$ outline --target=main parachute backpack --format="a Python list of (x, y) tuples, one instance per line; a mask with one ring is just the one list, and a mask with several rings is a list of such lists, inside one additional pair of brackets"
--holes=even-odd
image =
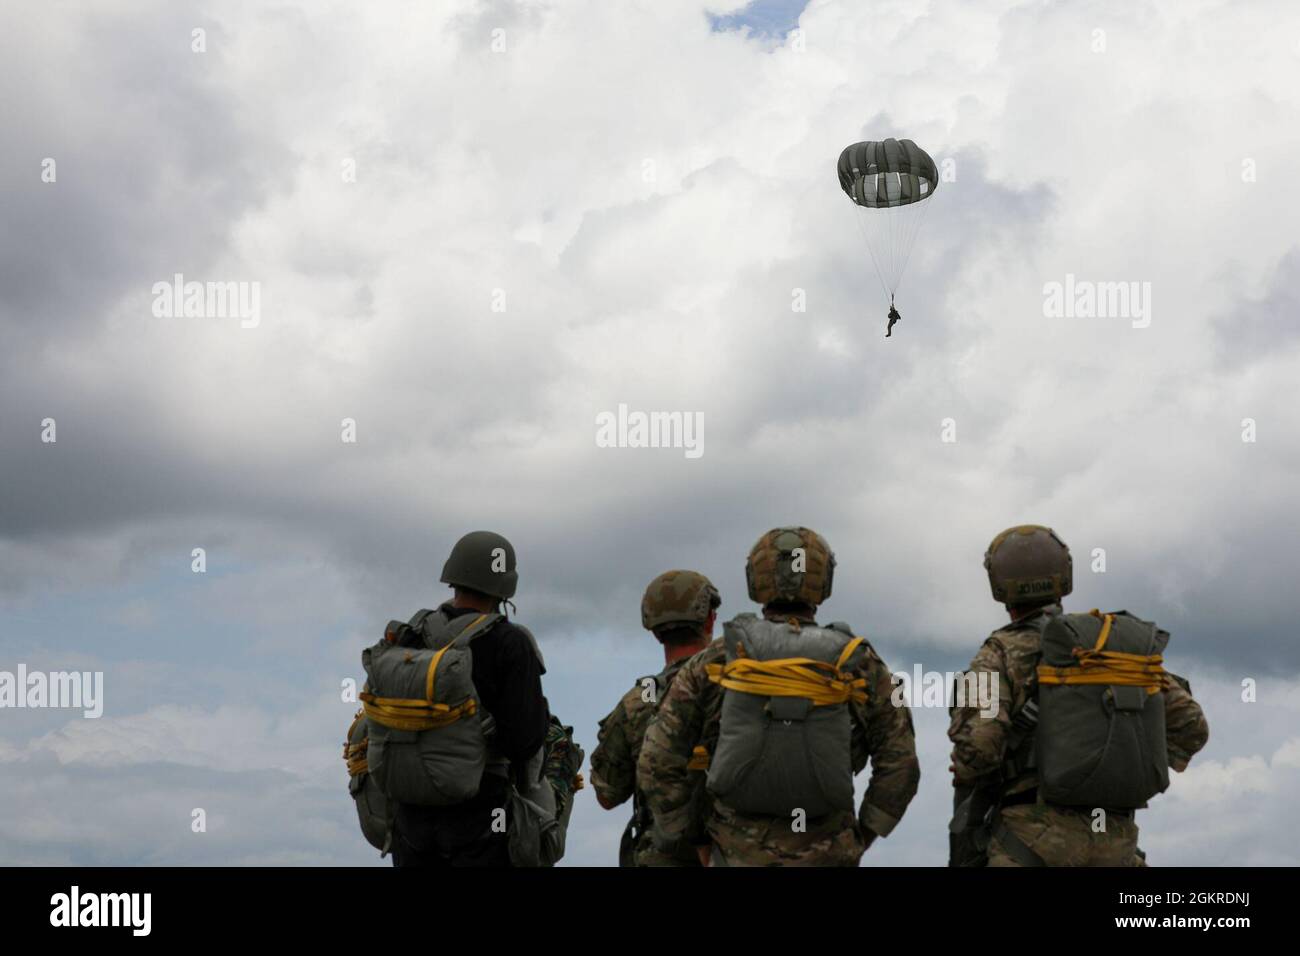
[(1038, 668), (1038, 716), (1035, 737), (1035, 757), (1043, 799), (1050, 804), (1095, 808), (1137, 809), (1169, 784), (1164, 690), (1168, 685), (1161, 655), (1169, 639), (1169, 633), (1124, 611), (1104, 614), (1095, 610), (1088, 614), (1053, 614), (1042, 633), (1042, 662)]
[(739, 812), (788, 817), (796, 808), (815, 818), (836, 810), (853, 810), (852, 725), (849, 702), (866, 702), (865, 680), (850, 673), (866, 659), (867, 646), (840, 623), (828, 627), (773, 622), (744, 613), (723, 626), (727, 663), (709, 666), (709, 678), (724, 687), (719, 740), (709, 765), (707, 788)]
[[(497, 614), (451, 616), (427, 610), (417, 613), (408, 625), (391, 621), (383, 640), (363, 652), (362, 661), (369, 680), (361, 696), (368, 729), (368, 774), (389, 799), (402, 803), (443, 806), (464, 802), (476, 794), (489, 758), (487, 731), (472, 678), (472, 640), (491, 628), (501, 616)], [(405, 647), (396, 642), (404, 627), (417, 631), (425, 647)]]

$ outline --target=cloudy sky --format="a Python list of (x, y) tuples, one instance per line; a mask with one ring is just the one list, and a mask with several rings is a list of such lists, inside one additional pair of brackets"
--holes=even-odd
[[(1114, 2), (559, 0), (555, 2), (157, 3), (6, 5), (0, 23), (0, 669), (103, 671), (103, 717), (61, 710), (0, 709), (0, 864), (378, 864), (356, 827), (339, 749), (354, 708), (339, 692), (387, 620), (442, 601), (439, 567), (460, 533), (487, 527), (509, 535), (519, 552), (518, 616), (541, 640), (550, 703), (590, 752), (597, 722), (636, 676), (657, 670), (658, 645), (639, 626), (639, 594), (657, 572), (696, 567), (719, 584), (725, 617), (746, 610), (743, 556), (766, 528), (804, 523), (827, 536), (840, 561), (826, 619), (850, 621), (896, 670), (960, 668), (1005, 616), (988, 595), (981, 554), (997, 530), (1023, 521), (1050, 524), (1072, 545), (1079, 575), (1069, 608), (1128, 608), (1170, 629), (1169, 667), (1188, 677), (1211, 722), (1210, 745), (1139, 820), (1153, 864), (1300, 864), (1300, 652), (1293, 605), (1300, 534), (1300, 186), (1300, 12), (1290, 0)], [(891, 136), (913, 138), (945, 169), (898, 295), (903, 322), (883, 338), (887, 304), (833, 167), (844, 145)], [(924, 780), (906, 819), (865, 864), (943, 864), (949, 792), (944, 712), (916, 711)], [(702, 416), (704, 451), (597, 446), (595, 418), (620, 406)], [(257, 317), (159, 315), (154, 287), (175, 277), (258, 289)], [(1068, 280), (1148, 289), (1148, 317), (1046, 315), (1044, 288)], [(587, 791), (575, 809), (568, 864), (613, 865), (625, 813), (600, 811)], [(192, 809), (205, 809), (207, 832), (191, 832)]]

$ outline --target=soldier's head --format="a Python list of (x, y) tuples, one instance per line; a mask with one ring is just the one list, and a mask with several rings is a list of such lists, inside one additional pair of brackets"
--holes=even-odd
[(647, 587), (641, 605), (642, 625), (656, 636), (669, 655), (693, 648), (702, 648), (711, 638), (717, 610), (721, 603), (719, 593), (707, 577), (697, 572), (686, 570), (670, 570), (654, 578)]
[(444, 566), (440, 580), (453, 587), (457, 604), (494, 610), (503, 600), (508, 601), (515, 593), (518, 581), (515, 551), (510, 542), (500, 534), (488, 531), (475, 531), (465, 535), (456, 542)]
[(773, 529), (760, 537), (749, 553), (746, 564), (746, 578), (750, 598), (763, 606), (765, 613), (772, 615), (812, 618), (817, 607), (831, 595), (835, 558), (825, 539), (810, 529), (802, 527), (782, 527)]
[(985, 553), (984, 562), (994, 600), (1005, 605), (1013, 618), (1020, 617), (1038, 608), (1058, 603), (1072, 591), (1072, 559), (1068, 547), (1052, 529), (1039, 525), (1021, 525), (1007, 529), (995, 537)]

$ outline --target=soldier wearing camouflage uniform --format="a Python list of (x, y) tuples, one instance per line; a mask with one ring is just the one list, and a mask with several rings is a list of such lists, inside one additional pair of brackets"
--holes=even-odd
[(700, 866), (698, 856), (690, 846), (682, 846), (669, 853), (655, 848), (650, 838), (650, 811), (636, 787), (636, 769), (645, 733), (663, 696), (687, 660), (710, 644), (720, 595), (706, 576), (688, 570), (673, 570), (657, 576), (646, 589), (641, 606), (642, 626), (651, 631), (663, 646), (665, 667), (657, 676), (640, 678), (599, 725), (598, 745), (591, 757), (591, 781), (600, 805), (611, 810), (633, 798), (633, 816), (624, 833), (620, 848), (620, 866)]
[[(720, 637), (679, 671), (647, 732), (639, 762), (637, 780), (654, 816), (654, 844), (667, 852), (691, 845), (707, 865), (855, 865), (877, 836), (886, 836), (896, 827), (917, 790), (920, 772), (909, 709), (891, 702), (893, 683), (889, 669), (869, 645), (860, 641), (851, 676), (865, 691), (865, 700), (849, 703), (850, 768), (837, 768), (846, 775), (859, 773), (871, 760), (871, 778), (859, 811), (839, 810), (806, 819), (797, 827), (791, 818), (742, 813), (712, 793), (700, 793), (689, 767), (717, 753), (724, 697), (739, 691), (725, 690), (712, 676), (727, 657), (725, 640)], [(830, 595), (835, 557), (821, 536), (806, 528), (777, 528), (762, 536), (748, 555), (747, 579), (750, 598), (761, 604), (764, 620), (785, 623), (796, 636), (802, 627), (816, 627), (816, 608)], [(851, 805), (852, 778), (847, 780)]]
[[(1006, 530), (995, 538), (984, 557), (994, 599), (1006, 605), (1012, 622), (990, 634), (970, 665), (970, 672), (988, 674), (997, 686), (997, 715), (981, 716), (981, 704), (972, 700), (951, 708), (952, 769), (956, 791), (952, 865), (985, 865), (994, 866), (1118, 866), (1145, 865), (1137, 847), (1138, 831), (1132, 810), (1059, 806), (1043, 802), (1033, 758), (1037, 707), (1037, 681), (1045, 616), (1062, 614), (1061, 599), (1072, 591), (1072, 561), (1068, 548), (1050, 528), (1028, 524)], [(1168, 765), (1180, 773), (1208, 739), (1208, 725), (1185, 680), (1169, 673), (1163, 693)], [(1104, 830), (1095, 826), (1097, 819), (1104, 820)]]

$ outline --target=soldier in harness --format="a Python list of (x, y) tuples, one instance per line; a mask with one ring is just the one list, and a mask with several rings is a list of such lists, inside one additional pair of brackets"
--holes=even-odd
[(598, 744), (591, 758), (591, 783), (601, 806), (610, 810), (632, 799), (633, 812), (620, 843), (619, 866), (698, 866), (700, 861), (689, 844), (667, 850), (657, 849), (650, 840), (652, 817), (643, 795), (636, 785), (636, 768), (645, 734), (667, 690), (686, 661), (710, 643), (720, 595), (706, 576), (687, 570), (673, 570), (657, 576), (646, 589), (642, 604), (642, 624), (662, 643), (665, 667), (659, 674), (641, 678), (600, 723)]
[[(652, 839), (657, 847), (690, 842), (708, 866), (828, 865), (855, 866), (873, 841), (892, 833), (915, 794), (920, 776), (909, 709), (893, 704), (893, 675), (868, 642), (843, 623), (817, 624), (817, 609), (831, 594), (835, 558), (824, 538), (806, 527), (780, 527), (761, 535), (745, 562), (749, 596), (760, 605), (761, 614), (741, 614), (723, 626), (723, 636), (683, 665), (646, 734), (636, 778), (654, 814)], [(855, 808), (853, 777), (871, 763), (871, 775), (860, 805)], [(708, 767), (703, 794), (699, 785), (699, 767)]]
[(1163, 670), (1163, 651), (1169, 633), (1126, 612), (1065, 614), (1060, 601), (1073, 590), (1070, 550), (1049, 527), (1024, 525), (1006, 530), (993, 540), (984, 558), (994, 599), (1005, 605), (1012, 622), (992, 632), (967, 671), (997, 689), (996, 714), (989, 716), (982, 701), (958, 700), (950, 710), (955, 813), (950, 826), (950, 866), (1142, 866), (1134, 813), (1168, 785), (1168, 770), (1183, 771), (1208, 738), (1208, 725), (1185, 680)]
[(892, 337), (892, 327), (901, 319), (901, 315), (897, 311), (894, 305), (893, 297), (891, 295), (891, 305), (888, 314), (888, 323), (886, 337)]
[[(387, 639), (366, 654), (399, 674), (402, 655), (385, 651), (385, 644), (414, 653), (466, 653), (472, 639), (472, 670), (470, 675), (443, 673), (438, 687), (460, 679), (473, 691), (473, 708), (449, 720), (393, 715), (410, 702), (364, 692), (371, 746), (380, 732), (390, 740), (387, 747), (368, 746), (368, 770), (391, 800), (392, 823), (389, 836), (394, 866), (423, 867), (538, 865), (521, 863), (517, 835), (524, 831), (515, 794), (534, 792), (540, 782), (553, 725), (540, 679), (545, 669), (533, 634), (499, 612), (515, 593), (518, 578), (513, 545), (500, 534), (478, 530), (459, 539), (445, 564), (440, 580), (452, 588), (452, 599), (434, 610), (420, 611), (408, 626), (392, 621)], [(459, 748), (437, 757), (466, 768), (467, 779), (448, 772), (424, 779), (431, 755), (419, 756), (420, 739), (429, 739), (431, 748), (457, 734)], [(505, 833), (495, 822), (502, 808), (515, 815)], [(491, 734), (486, 745), (481, 741), (485, 715), (491, 716)], [(469, 759), (482, 746), (489, 748), (485, 757)], [(431, 786), (438, 790), (433, 797), (418, 799)], [(461, 800), (445, 796), (454, 785)], [(368, 678), (376, 677), (367, 663)]]

